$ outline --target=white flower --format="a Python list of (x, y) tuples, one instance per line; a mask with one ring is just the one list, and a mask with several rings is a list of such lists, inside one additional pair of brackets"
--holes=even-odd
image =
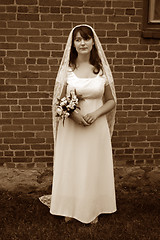
[(66, 97), (63, 97), (61, 100), (61, 102), (65, 101), (66, 99)]
[(67, 111), (65, 115), (66, 118), (70, 116), (68, 115), (70, 115)]
[(64, 106), (68, 104), (66, 103), (68, 103), (66, 99), (65, 98), (62, 102), (61, 100), (60, 106)]
[(57, 107), (56, 112), (60, 117), (62, 114), (63, 110), (61, 106), (60, 106), (58, 107)]

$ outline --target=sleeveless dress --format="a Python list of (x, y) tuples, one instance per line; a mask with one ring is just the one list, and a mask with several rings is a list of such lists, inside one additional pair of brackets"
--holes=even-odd
[[(63, 124), (61, 120), (59, 123), (54, 158), (54, 171), (51, 202), (50, 209), (50, 214), (65, 216), (74, 218), (84, 223), (89, 223), (102, 213), (112, 213), (116, 211), (115, 189), (114, 180), (113, 164), (111, 140), (109, 129), (106, 117), (105, 115), (98, 118), (94, 123), (89, 126), (83, 126), (76, 123), (68, 117)], [(99, 74), (92, 78), (78, 78), (71, 70), (68, 71), (67, 84), (67, 93), (69, 93), (71, 89), (76, 89), (77, 95), (81, 94), (84, 99), (79, 101), (80, 110), (84, 115), (94, 111), (103, 105), (103, 101), (102, 101), (106, 79)]]

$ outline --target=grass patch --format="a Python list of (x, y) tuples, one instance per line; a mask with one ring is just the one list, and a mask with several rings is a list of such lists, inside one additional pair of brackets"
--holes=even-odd
[(88, 224), (86, 225), (76, 221), (65, 223), (63, 217), (51, 215), (47, 207), (40, 203), (38, 197), (44, 194), (44, 192), (21, 193), (21, 192), (16, 193), (4, 191), (0, 191), (0, 240), (140, 240), (159, 240), (160, 232), (159, 224), (160, 222), (160, 197), (157, 190), (155, 189), (144, 191), (140, 191), (128, 189), (124, 189), (117, 192), (117, 204), (118, 210), (116, 213), (109, 215), (100, 215), (99, 222), (95, 225)]

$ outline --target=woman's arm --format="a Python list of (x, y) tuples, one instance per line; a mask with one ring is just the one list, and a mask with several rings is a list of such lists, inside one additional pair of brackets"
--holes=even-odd
[(102, 106), (95, 111), (84, 116), (85, 121), (91, 124), (92, 123), (98, 118), (101, 116), (106, 114), (112, 110), (115, 106), (115, 102), (109, 85), (107, 85), (106, 87), (105, 85), (104, 96), (104, 102), (103, 106)]

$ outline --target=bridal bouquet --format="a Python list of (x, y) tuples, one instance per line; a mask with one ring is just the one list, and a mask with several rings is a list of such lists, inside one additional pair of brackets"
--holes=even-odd
[(79, 110), (78, 103), (78, 97), (76, 96), (76, 92), (75, 90), (71, 90), (70, 93), (70, 95), (62, 98), (63, 99), (57, 99), (57, 106), (56, 110), (57, 116), (58, 117), (63, 120), (63, 124), (64, 124), (64, 120), (69, 117), (72, 112), (76, 110), (77, 107)]

